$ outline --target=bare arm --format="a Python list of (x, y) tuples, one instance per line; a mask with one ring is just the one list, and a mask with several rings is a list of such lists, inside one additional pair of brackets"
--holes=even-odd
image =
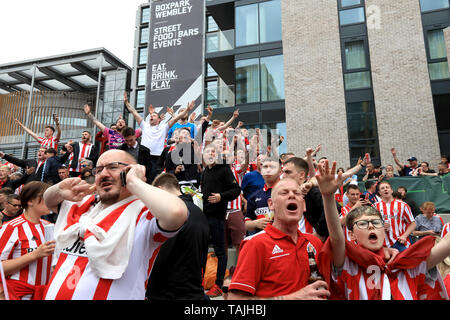
[(363, 161), (360, 157), (357, 163), (357, 165), (344, 172), (342, 176), (344, 180), (354, 175), (367, 165), (364, 159)]
[(450, 256), (450, 233), (447, 233), (445, 237), (441, 239), (441, 241), (433, 247), (429, 256), (427, 260), (427, 266), (428, 270), (432, 268), (442, 261), (447, 257)]
[(392, 154), (395, 162), (401, 169), (404, 169), (404, 165), (401, 163), (397, 157), (396, 151), (395, 148), (392, 148), (391, 151)]
[(44, 201), (47, 207), (53, 212), (58, 212), (58, 205), (65, 200), (74, 202), (78, 202), (82, 200), (86, 195), (91, 194), (95, 191), (95, 185), (90, 185), (85, 182), (79, 178), (68, 178), (55, 185), (52, 186), (45, 191), (44, 196)]
[(231, 126), (235, 119), (237, 119), (239, 116), (239, 109), (238, 109), (234, 111), (232, 116), (227, 123), (226, 123), (222, 126), (218, 127), (218, 130), (221, 131), (225, 130), (226, 129)]
[(307, 161), (309, 169), (308, 176), (311, 178), (315, 176), (315, 173), (313, 159), (313, 153), (315, 152), (312, 148), (308, 148), (307, 150), (306, 148), (306, 155), (304, 159), (306, 161)]
[(145, 167), (140, 165), (130, 165), (130, 169), (127, 174), (127, 189), (144, 203), (153, 215), (158, 221), (160, 227), (167, 231), (174, 231), (179, 229), (185, 222), (187, 218), (187, 210), (186, 206), (182, 200), (176, 196), (161, 189), (153, 186), (144, 181), (145, 175)]
[(336, 162), (334, 162), (330, 171), (328, 161), (327, 159), (324, 166), (319, 164), (319, 169), (320, 175), (316, 176), (323, 199), (325, 216), (329, 234), (333, 255), (333, 265), (338, 268), (343, 266), (345, 259), (345, 238), (335, 201), (334, 195), (336, 191), (342, 183), (343, 179), (343, 174), (339, 173), (336, 179), (335, 177), (336, 167)]
[(61, 130), (58, 116), (55, 114), (53, 114), (53, 118), (55, 122), (57, 133), (56, 138), (54, 138), (58, 141), (60, 140), (62, 132)]
[(85, 104), (84, 107), (84, 111), (85, 113), (101, 131), (105, 131), (103, 130), (107, 127), (101, 123), (97, 120), (91, 112), (90, 106), (87, 104)]
[(37, 249), (33, 251), (16, 258), (2, 261), (2, 265), (4, 270), (5, 276), (11, 275), (19, 271), (30, 264), (39, 259), (50, 255), (54, 252), (55, 246), (55, 241), (48, 241), (48, 242), (41, 244)]
[(125, 105), (129, 111), (134, 117), (138, 124), (139, 125), (140, 125), (143, 119), (139, 114), (134, 107), (132, 107), (128, 100), (127, 95), (127, 94), (125, 91), (124, 97), (124, 101)]
[(15, 119), (15, 122), (24, 129), (25, 133), (26, 132), (33, 138), (37, 141), (39, 142), (39, 138), (37, 134), (28, 128), (24, 125), (17, 119)]
[(168, 125), (170, 129), (177, 121), (187, 116), (192, 109), (193, 109), (195, 105), (195, 101), (190, 101), (192, 102), (188, 103), (187, 107), (184, 111), (180, 113), (175, 117), (168, 121)]

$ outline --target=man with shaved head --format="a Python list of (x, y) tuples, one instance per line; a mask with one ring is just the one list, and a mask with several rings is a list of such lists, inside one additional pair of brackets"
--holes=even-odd
[(187, 208), (183, 201), (176, 196), (145, 182), (145, 167), (137, 164), (133, 156), (123, 150), (109, 150), (101, 155), (94, 170), (95, 178), (95, 185), (90, 185), (79, 178), (66, 179), (48, 189), (44, 195), (45, 204), (54, 212), (59, 212), (54, 231), (56, 243), (57, 264), (44, 296), (48, 300), (129, 300), (145, 298), (146, 282), (151, 271), (152, 264), (160, 247), (166, 239), (175, 236), (187, 218)]
[(321, 250), (322, 244), (321, 240), (311, 234), (303, 233), (298, 229), (298, 224), (303, 214), (304, 206), (304, 199), (298, 182), (291, 178), (286, 178), (279, 181), (272, 189), (271, 197), (268, 201), (269, 208), (274, 212), (274, 221), (266, 226), (264, 230), (252, 236), (245, 238), (241, 244), (237, 265), (229, 289), (229, 300), (242, 299), (265, 299), (292, 300), (296, 299), (305, 300), (318, 300), (330, 294), (328, 290), (324, 289), (328, 285), (323, 281), (316, 281), (308, 286), (308, 280), (310, 273), (308, 259), (308, 252), (316, 254)]

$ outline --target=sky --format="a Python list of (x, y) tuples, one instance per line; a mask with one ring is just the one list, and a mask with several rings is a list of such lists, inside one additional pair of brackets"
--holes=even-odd
[(103, 47), (131, 67), (133, 60), (134, 40), (137, 9), (139, 5), (149, 1), (143, 0), (0, 0), (0, 65), (20, 61)]

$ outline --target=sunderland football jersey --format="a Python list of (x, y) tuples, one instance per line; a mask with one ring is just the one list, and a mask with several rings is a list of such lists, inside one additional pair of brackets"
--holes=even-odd
[[(177, 232), (167, 232), (160, 229), (156, 220), (146, 208), (139, 215), (136, 224), (133, 246), (126, 269), (121, 278), (115, 280), (99, 278), (91, 268), (84, 243), (80, 238), (60, 252), (55, 268), (44, 296), (46, 300), (145, 300), (145, 292), (148, 278), (159, 250), (165, 240), (175, 235)], [(70, 210), (70, 206), (62, 206), (60, 210)]]
[(59, 140), (54, 137), (49, 138), (39, 137), (38, 136), (38, 141), (42, 147), (46, 149), (49, 148), (54, 148), (56, 151), (58, 147)]
[[(345, 261), (340, 274), (332, 273), (332, 281), (336, 284), (337, 291), (348, 300), (371, 300), (375, 299), (388, 300), (419, 300), (428, 299), (423, 289), (425, 285), (432, 282), (428, 278), (427, 265), (425, 260), (416, 267), (406, 270), (395, 270), (389, 277), (384, 273), (380, 272), (375, 266), (369, 267), (365, 270), (352, 261), (346, 255)], [(445, 294), (441, 297), (446, 300)]]
[[(0, 248), (1, 260), (15, 259), (32, 252), (38, 248), (41, 244), (45, 243), (45, 231), (44, 226), (52, 223), (41, 219), (39, 223), (35, 224), (27, 220), (23, 214), (18, 217), (4, 224), (0, 230)], [(17, 272), (7, 277), (8, 279), (17, 280), (32, 285), (45, 285), (49, 280), (51, 268), (52, 255), (45, 257), (37, 260), (24, 267)]]
[[(236, 180), (239, 186), (241, 186), (243, 177), (246, 172), (245, 172), (241, 169), (241, 165), (237, 162), (234, 162), (231, 166), (232, 173)], [(232, 201), (230, 201), (229, 200), (227, 209), (230, 210), (241, 210), (242, 208), (242, 203), (241, 196), (238, 196), (237, 198)]]
[[(341, 217), (345, 217), (350, 211), (352, 207), (349, 202), (347, 205), (341, 208)], [(349, 231), (346, 225), (344, 225), (343, 228), (345, 236), (348, 241), (352, 241), (352, 240), (349, 234)]]
[(73, 160), (73, 154), (72, 152), (69, 158), (69, 171), (74, 172), (81, 172), (81, 166), (80, 159), (86, 158), (89, 157), (92, 148), (92, 144), (88, 143), (89, 144), (84, 144), (80, 142), (78, 142), (79, 144), (79, 153), (77, 161), (77, 167), (72, 169), (71, 164)]
[[(392, 247), (400, 236), (405, 232), (407, 228), (411, 223), (415, 221), (413, 215), (409, 206), (405, 202), (398, 200), (394, 200), (388, 203), (381, 201), (376, 204), (376, 208), (382, 215), (385, 222), (389, 223), (390, 227), (388, 232), (386, 232), (385, 244), (389, 247)], [(409, 237), (408, 236), (406, 245), (404, 246), (409, 247), (410, 243)]]

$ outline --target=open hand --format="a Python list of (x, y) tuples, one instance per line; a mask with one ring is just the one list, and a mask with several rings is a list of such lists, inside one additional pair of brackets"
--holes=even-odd
[(318, 164), (320, 175), (316, 175), (316, 177), (320, 190), (323, 195), (330, 195), (335, 193), (338, 188), (342, 185), (343, 181), (342, 172), (340, 172), (336, 177), (336, 163), (334, 160), (330, 171), (329, 165), (329, 161), (326, 159), (324, 164)]

